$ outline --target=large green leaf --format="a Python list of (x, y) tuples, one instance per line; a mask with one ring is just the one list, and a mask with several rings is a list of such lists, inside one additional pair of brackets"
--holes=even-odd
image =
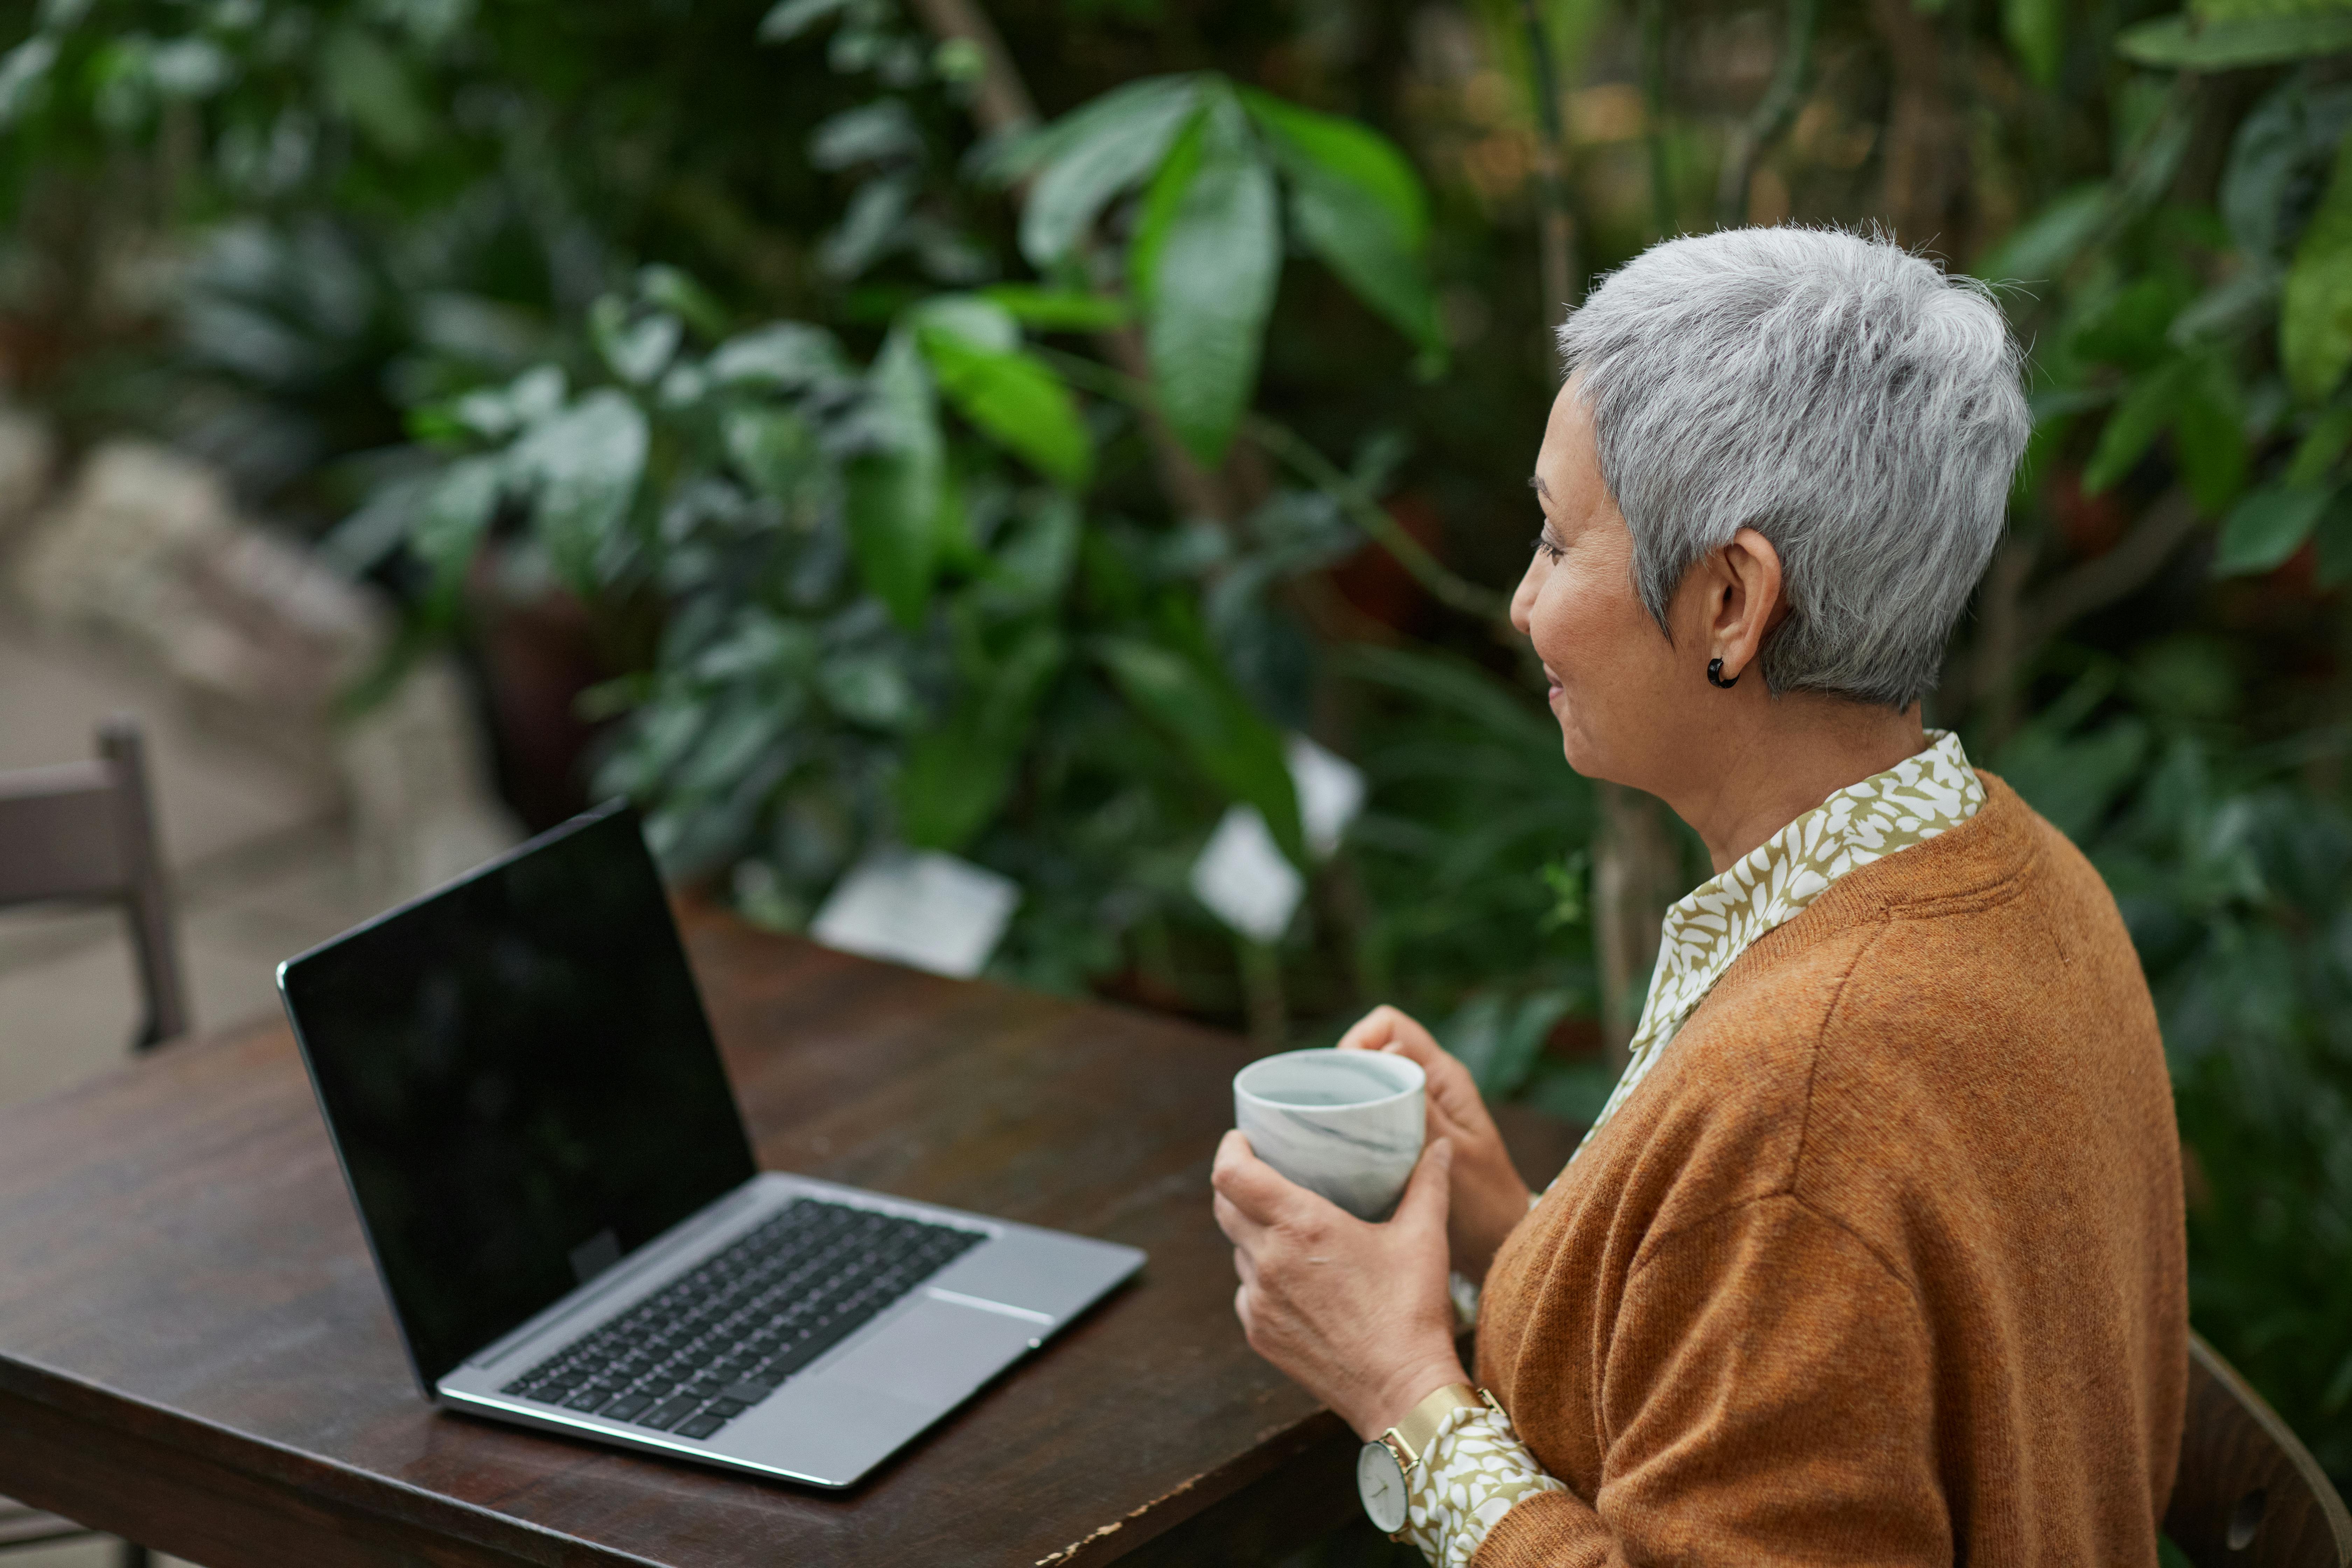
[(438, 121), (416, 89), (401, 57), (361, 26), (346, 25), (331, 33), (318, 56), (322, 88), (330, 102), (378, 149), (395, 159), (411, 158), (426, 147)]
[(2285, 473), (2286, 483), (2300, 487), (2322, 485), (2334, 463), (2352, 443), (2352, 407), (2339, 405), (2322, 413), (2313, 423), (2298, 443)]
[(2272, 65), (2352, 49), (2352, 11), (2336, 10), (2217, 19), (2200, 25), (2187, 16), (2170, 16), (2128, 27), (2118, 37), (2116, 47), (2127, 58), (2147, 66), (2202, 71), (2214, 71)]
[(917, 330), (935, 328), (949, 331), (975, 346), (1005, 353), (1021, 346), (1020, 324), (1004, 306), (982, 294), (957, 293), (933, 296), (919, 302), (905, 316), (904, 325)]
[(2352, 580), (2352, 484), (2337, 489), (2315, 529), (2318, 583), (2323, 588), (2334, 588)]
[(2045, 89), (2055, 89), (2064, 50), (2067, 0), (2003, 0), (2001, 8), (2003, 34), (2013, 53), (2026, 68), (2030, 76)]
[(852, 545), (865, 584), (904, 627), (919, 626), (929, 596), (937, 559), (940, 510), (945, 503), (944, 453), (931, 380), (911, 335), (900, 332), (887, 340), (870, 374), (868, 412), (875, 446), (846, 465), (845, 501)]
[(510, 470), (530, 488), (534, 498), (533, 526), (561, 579), (578, 593), (596, 593), (644, 474), (649, 444), (648, 422), (637, 405), (619, 391), (605, 387), (589, 393), (569, 408), (533, 426), (510, 450)]
[(946, 328), (924, 327), (917, 337), (943, 393), (974, 426), (1049, 478), (1072, 489), (1082, 489), (1091, 477), (1094, 457), (1092, 437), (1066, 387), (1053, 371), (1030, 354), (983, 348)]
[(1297, 235), (1361, 298), (1419, 345), (1433, 349), (1439, 344), (1433, 298), (1423, 262), (1427, 220), (1420, 183), (1397, 150), (1379, 134), (1352, 121), (1302, 110), (1263, 94), (1253, 93), (1244, 98), (1290, 183), (1290, 216)]
[(2325, 195), (2303, 234), (2283, 291), (2280, 322), (2280, 355), (2290, 383), (2300, 398), (2315, 403), (2331, 393), (2352, 363), (2352, 138), (2340, 148)]
[(48, 80), (48, 74), (58, 52), (56, 37), (37, 32), (0, 57), (0, 128), (14, 124), (39, 98)]
[(798, 414), (788, 408), (761, 405), (730, 409), (722, 425), (723, 439), (730, 460), (755, 489), (791, 509), (798, 507), (823, 469), (823, 457), (814, 430)]
[(1180, 132), (1144, 194), (1129, 242), (1126, 261), (1129, 290), (1139, 307), (1147, 310), (1159, 258), (1188, 191), (1200, 168), (1203, 152), (1206, 115), (1196, 116)]
[[(1144, 301), (1146, 345), (1161, 410), (1182, 444), (1206, 467), (1219, 464), (1254, 391), (1265, 325), (1278, 278), (1281, 252), (1275, 174), (1259, 157), (1239, 104), (1227, 94), (1213, 101), (1202, 117), (1197, 162), (1172, 190), (1155, 181), (1150, 205), (1159, 222), (1141, 252), (1137, 285)], [(1162, 169), (1162, 180), (1180, 164), (1172, 156)]]
[(1041, 623), (1024, 635), (1003, 658), (971, 672), (971, 687), (952, 709), (945, 724), (919, 735), (909, 748), (898, 784), (900, 835), (912, 846), (959, 852), (995, 815), (1013, 782), (1040, 697), (1066, 658), (1066, 643), (1053, 625)]
[(781, 0), (764, 15), (757, 31), (757, 37), (763, 42), (782, 42), (788, 41), (848, 8), (852, 0)]
[(1244, 89), (1241, 99), (1289, 174), (1308, 167), (1360, 190), (1387, 214), (1408, 248), (1417, 255), (1426, 240), (1429, 221), (1426, 192), (1407, 158), (1391, 141), (1357, 121), (1308, 110), (1262, 92)]
[(2205, 516), (2220, 516), (2245, 486), (2249, 458), (2242, 399), (2226, 361), (2219, 355), (2200, 356), (2180, 381), (2172, 419), (2173, 448), (2185, 484)]
[(2213, 569), (2221, 576), (2269, 572), (2283, 563), (2301, 547), (2319, 521), (2331, 496), (2325, 489), (2296, 489), (2272, 485), (2247, 494), (2231, 513), (2222, 529)]
[(1188, 76), (1150, 79), (1117, 89), (1046, 132), (1051, 160), (1031, 187), (1023, 214), (1019, 238), (1024, 254), (1040, 269), (1051, 267), (1072, 249), (1112, 196), (1143, 180), (1161, 162), (1169, 147), (1195, 108), (1199, 94), (1198, 79)]
[(2133, 468), (2173, 417), (2192, 367), (2189, 361), (2175, 359), (2136, 379), (2108, 417), (2081, 478), (2084, 491), (2095, 494), (2113, 486)]
[(2046, 280), (2059, 277), (2095, 234), (2109, 210), (2110, 193), (2106, 184), (2100, 183), (2076, 186), (2061, 195), (2011, 234), (1977, 267), (1977, 275), (1994, 282)]
[(2298, 72), (2264, 97), (2238, 124), (2218, 195), (2218, 204), (2236, 244), (2251, 259), (2284, 262), (2284, 249), (2296, 237), (2284, 226), (2294, 193), (2307, 182), (2323, 183), (2352, 115), (2352, 86), (2315, 87)]
[(993, 285), (981, 291), (981, 297), (998, 306), (1025, 326), (1046, 331), (1097, 331), (1123, 324), (1130, 315), (1126, 304), (1115, 297), (1020, 284)]
[(458, 459), (441, 473), (424, 495), (410, 533), (412, 546), (433, 572), (433, 598), (446, 604), (455, 595), (497, 510), (505, 482), (504, 464), (495, 456), (479, 456)]
[(1257, 713), (1226, 679), (1187, 656), (1158, 645), (1130, 638), (1107, 638), (1097, 644), (1096, 652), (1122, 694), (1152, 721), (1174, 736), (1195, 766), (1233, 800), (1257, 807), (1285, 853), (1302, 868), (1308, 865), (1296, 795), (1281, 735)]
[(1009, 521), (992, 543), (991, 563), (971, 601), (982, 612), (998, 615), (1025, 615), (1057, 601), (1067, 584), (1077, 557), (1084, 520), (1076, 499), (1059, 492), (1045, 496)]
[(784, 390), (801, 390), (846, 380), (849, 372), (833, 335), (819, 327), (799, 322), (785, 321), (770, 324), (730, 339), (712, 353), (706, 368), (712, 380), (723, 385), (764, 385)]

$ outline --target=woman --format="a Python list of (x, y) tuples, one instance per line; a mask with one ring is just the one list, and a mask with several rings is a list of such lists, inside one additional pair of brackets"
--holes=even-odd
[[(1366, 1226), (1281, 1178), (1229, 1133), (1214, 1169), (1216, 1218), (1236, 1246), (1237, 1311), (1253, 1345), (1383, 1449), (1411, 1498), (1402, 1530), (1436, 1563), (2150, 1563), (2177, 1456), (2185, 1389), (2185, 1263), (2179, 1153), (2157, 1021), (2127, 934), (2098, 876), (2063, 837), (1919, 717), (1948, 635), (1994, 547), (2028, 425), (2013, 343), (1985, 298), (1885, 242), (1787, 228), (1729, 232), (1657, 246), (1607, 280), (1560, 332), (1569, 376), (1549, 416), (1533, 481), (1544, 524), (1511, 615), (1543, 662), (1570, 766), (1663, 797), (1704, 839), (1717, 875), (1674, 907), (1624, 1079), (1579, 1152), (1539, 1197), (1523, 1186), (1467, 1074), (1410, 1017), (1380, 1008), (1343, 1045), (1402, 1052), (1430, 1075), (1429, 1146), (1393, 1220)], [(1476, 1390), (1456, 1357), (1448, 1269), (1479, 1281)]]

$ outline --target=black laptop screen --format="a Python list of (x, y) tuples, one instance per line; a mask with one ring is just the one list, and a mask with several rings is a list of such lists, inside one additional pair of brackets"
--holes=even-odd
[(751, 1178), (754, 1162), (635, 814), (614, 806), (575, 820), (474, 877), (288, 963), (281, 973), (286, 1000), (363, 1224), (420, 1376), (426, 1385), (625, 1253)]

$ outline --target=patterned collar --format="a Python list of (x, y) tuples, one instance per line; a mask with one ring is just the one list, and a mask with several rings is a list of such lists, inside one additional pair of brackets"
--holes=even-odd
[(1628, 1065), (1579, 1152), (1642, 1082), (1666, 1047), (1727, 969), (1759, 938), (1802, 910), (1841, 876), (1964, 824), (1982, 805), (1986, 793), (1954, 733), (1929, 731), (1930, 745), (1895, 766), (1832, 795), (1731, 867), (1672, 906), (1664, 921), (1660, 952), (1641, 1020), (1630, 1045)]

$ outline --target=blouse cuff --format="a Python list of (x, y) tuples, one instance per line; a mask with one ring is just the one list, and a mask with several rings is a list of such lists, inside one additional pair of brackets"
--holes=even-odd
[(1544, 1471), (1502, 1413), (1482, 1405), (1456, 1408), (1446, 1415), (1427, 1450), (1408, 1475), (1408, 1517), (1403, 1535), (1420, 1549), (1433, 1568), (1466, 1568), (1488, 1532), (1520, 1499), (1546, 1491), (1566, 1491), (1565, 1485)]

